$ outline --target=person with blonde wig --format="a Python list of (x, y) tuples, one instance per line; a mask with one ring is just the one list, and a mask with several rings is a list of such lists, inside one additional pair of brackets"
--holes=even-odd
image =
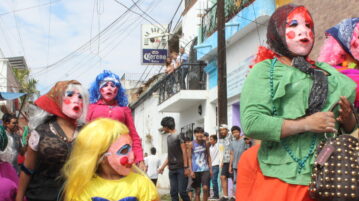
[(93, 121), (81, 130), (78, 136), (69, 159), (65, 165), (62, 171), (66, 181), (64, 187), (64, 201), (86, 201), (90, 200), (97, 201), (115, 200), (140, 201), (152, 201), (159, 200), (158, 194), (154, 185), (149, 178), (147, 178), (142, 171), (134, 165), (134, 154), (132, 150), (132, 143), (128, 128), (123, 124), (114, 120), (102, 118)]

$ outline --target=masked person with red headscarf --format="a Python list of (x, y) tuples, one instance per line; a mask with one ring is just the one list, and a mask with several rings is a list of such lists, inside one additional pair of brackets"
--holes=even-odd
[(86, 110), (88, 106), (87, 99), (87, 94), (79, 82), (73, 80), (69, 81), (63, 81), (57, 82), (55, 86), (46, 94), (35, 101), (35, 104), (38, 108), (37, 113), (32, 116), (29, 126), (32, 130), (29, 140), (29, 145), (26, 154), (24, 163), (21, 167), (20, 181), (16, 198), (17, 201), (22, 201), (26, 195), (28, 201), (54, 201), (59, 199), (60, 191), (63, 184), (63, 180), (59, 178), (61, 169), (65, 163), (71, 150), (72, 144), (77, 135), (78, 129), (85, 121), (86, 115)]
[[(314, 62), (310, 61), (308, 57), (314, 42), (314, 24), (311, 16), (305, 7), (292, 4), (288, 4), (277, 9), (270, 18), (267, 31), (267, 42), (271, 51), (270, 56), (253, 67), (245, 82), (241, 96), (241, 123), (245, 134), (251, 138), (262, 140), (261, 145), (251, 148), (244, 152), (238, 164), (236, 195), (236, 200), (241, 201), (311, 201), (308, 192), (308, 185), (311, 179), (311, 173), (314, 160), (314, 154), (317, 144), (324, 139), (324, 133), (336, 132), (340, 123), (346, 132), (351, 132), (355, 126), (355, 119), (351, 112), (350, 104), (355, 100), (355, 83), (347, 77), (326, 63)], [(334, 112), (327, 112), (338, 100), (340, 105)]]

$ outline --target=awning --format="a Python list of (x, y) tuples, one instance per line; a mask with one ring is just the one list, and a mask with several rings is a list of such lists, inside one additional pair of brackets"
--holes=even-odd
[(0, 100), (11, 100), (16, 99), (26, 94), (27, 93), (23, 93), (7, 92), (0, 92)]

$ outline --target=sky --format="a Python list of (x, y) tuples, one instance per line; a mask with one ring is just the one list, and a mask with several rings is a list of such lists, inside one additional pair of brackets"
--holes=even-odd
[[(141, 25), (150, 23), (133, 13), (118, 3), (122, 3), (128, 7), (132, 7), (132, 11), (142, 14), (141, 10), (133, 4), (137, 1), (139, 7), (161, 24), (168, 24), (181, 0), (0, 0), (0, 49), (5, 57), (24, 56), (33, 78), (38, 80), (37, 88), (41, 94), (46, 93), (57, 81), (75, 79), (79, 81), (87, 88), (97, 75), (105, 69), (109, 70), (121, 76), (125, 73), (130, 75), (134, 73), (138, 78), (144, 71), (143, 80), (148, 74), (154, 74), (160, 70), (160, 66), (149, 66), (141, 65)], [(173, 21), (173, 27), (183, 10), (182, 5)], [(143, 15), (155, 24), (153, 20)]]

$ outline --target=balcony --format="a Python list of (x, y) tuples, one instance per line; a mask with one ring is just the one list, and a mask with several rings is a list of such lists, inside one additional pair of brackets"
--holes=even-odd
[[(178, 68), (172, 73), (168, 75), (160, 81), (159, 86), (159, 111), (164, 112), (179, 112), (189, 107), (198, 102), (205, 100), (207, 96), (206, 85), (206, 74), (204, 68), (206, 64), (202, 62), (196, 63), (184, 64)], [(186, 76), (185, 69), (187, 66), (188, 72)]]
[[(265, 25), (272, 14), (276, 8), (276, 0), (244, 0), (240, 1), (236, 0), (225, 0), (225, 14), (226, 18), (225, 29), (225, 36), (228, 47), (235, 41), (261, 26)], [(211, 7), (201, 19), (200, 43), (194, 47), (197, 49), (197, 59), (202, 60), (211, 60), (212, 57), (216, 55), (217, 43), (217, 21), (216, 16), (217, 4)]]
[[(206, 13), (202, 18), (201, 23), (201, 27), (202, 41), (206, 40), (209, 37), (217, 30), (217, 17), (216, 19), (217, 4), (214, 4)], [(244, 8), (254, 2), (254, 0), (244, 0), (240, 1), (236, 0), (225, 0), (225, 22), (227, 22), (231, 19), (239, 12)]]

